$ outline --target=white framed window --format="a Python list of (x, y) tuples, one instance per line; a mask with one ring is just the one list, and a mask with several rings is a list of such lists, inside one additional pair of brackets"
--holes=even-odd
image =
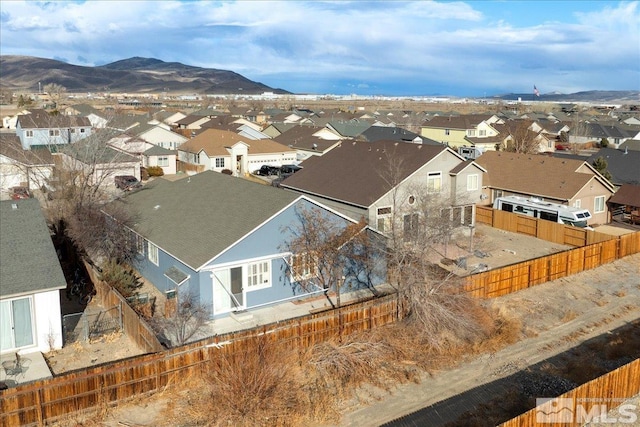
[(248, 265), (247, 280), (247, 284), (248, 290), (252, 290), (270, 287), (271, 285), (271, 276), (270, 261), (259, 261), (261, 262), (252, 263)]
[(33, 314), (33, 305), (32, 296), (0, 301), (0, 351), (4, 351), (31, 346), (35, 344), (35, 324)]
[(477, 174), (467, 175), (467, 190), (469, 191), (473, 191), (478, 190), (478, 176)]
[(157, 161), (157, 165), (161, 167), (165, 167), (169, 166), (169, 161), (168, 157), (158, 157)]
[(427, 191), (431, 193), (436, 193), (441, 191), (442, 187), (442, 172), (429, 172), (427, 179)]
[(316, 257), (309, 253), (302, 253), (298, 254), (292, 255), (290, 264), (292, 272), (292, 280), (295, 282), (309, 279), (317, 276), (317, 262)]
[(573, 204), (573, 206), (577, 208), (581, 208), (581, 201), (580, 199), (576, 199)]
[(153, 264), (158, 265), (159, 265), (158, 247), (156, 245), (149, 241), (147, 241), (147, 246), (148, 258)]
[(450, 135), (450, 129), (445, 129), (445, 135)]
[(391, 217), (392, 211), (391, 207), (383, 207), (377, 209), (377, 227), (378, 231), (382, 232), (386, 232), (391, 231)]
[(594, 202), (594, 213), (601, 213), (605, 211), (605, 196), (596, 196)]
[(215, 161), (215, 167), (218, 168), (224, 168), (225, 164), (225, 159), (223, 158), (216, 158)]
[(474, 137), (476, 133), (476, 130), (475, 129), (471, 129), (467, 131), (467, 135), (470, 137)]
[(486, 136), (486, 130), (482, 129), (483, 130), (479, 130), (479, 136), (482, 137)]
[(493, 200), (497, 199), (495, 198), (503, 197), (504, 195), (504, 191), (502, 190), (493, 190)]
[(49, 131), (49, 136), (59, 136), (60, 134), (60, 130), (58, 129), (52, 129), (50, 130)]
[(80, 133), (85, 133), (85, 129), (83, 128), (81, 128), (80, 131)]
[(28, 138), (32, 138), (33, 136), (33, 130), (26, 130), (25, 132), (25, 136)]

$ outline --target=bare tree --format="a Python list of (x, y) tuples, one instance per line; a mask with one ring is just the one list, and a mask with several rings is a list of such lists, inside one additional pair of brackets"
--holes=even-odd
[(157, 333), (163, 336), (174, 346), (184, 345), (193, 337), (204, 328), (209, 318), (210, 310), (204, 305), (200, 303), (197, 297), (190, 293), (180, 294), (179, 292), (176, 296), (177, 299), (176, 306), (171, 312), (165, 313), (165, 317), (160, 317), (156, 316), (151, 319), (151, 325)]
[[(375, 274), (374, 249), (368, 240), (369, 236), (365, 222), (345, 224), (318, 208), (298, 209), (296, 213), (298, 220), (295, 224), (287, 227), (285, 231), (289, 232), (292, 237), (282, 248), (293, 254), (290, 264), (291, 282), (307, 292), (322, 290), (333, 307), (341, 305), (341, 288), (345, 286), (345, 282), (364, 283), (371, 288), (371, 281)], [(329, 295), (330, 290), (336, 292), (336, 303), (334, 304)]]
[(56, 83), (50, 83), (43, 86), (43, 91), (48, 95), (50, 99), (55, 105), (56, 110), (59, 106), (59, 102), (63, 100), (66, 94), (67, 89), (63, 86)]
[(531, 129), (532, 121), (520, 119), (521, 120), (511, 120), (506, 122), (507, 127), (509, 134), (507, 138), (506, 151), (527, 154), (535, 154), (539, 152), (539, 134)]

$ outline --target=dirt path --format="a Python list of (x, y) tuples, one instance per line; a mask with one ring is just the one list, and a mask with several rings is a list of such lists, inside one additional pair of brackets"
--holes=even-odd
[(588, 339), (610, 331), (640, 317), (640, 253), (608, 265), (573, 276), (550, 282), (491, 301), (492, 305), (522, 318), (527, 338), (496, 353), (483, 355), (454, 369), (441, 372), (425, 377), (421, 383), (400, 385), (392, 394), (371, 392), (372, 402), (370, 406), (358, 408), (344, 408), (344, 416), (341, 426), (376, 426), (395, 419), (478, 386), (509, 375), (527, 366), (537, 363), (567, 350)]

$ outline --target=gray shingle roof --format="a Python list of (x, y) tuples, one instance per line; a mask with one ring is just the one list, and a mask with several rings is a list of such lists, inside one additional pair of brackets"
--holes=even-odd
[(66, 287), (66, 282), (44, 217), (37, 199), (26, 199), (14, 201), (0, 201), (0, 296), (5, 297), (48, 290), (62, 289)]
[(194, 269), (199, 268), (284, 208), (294, 202), (299, 196), (290, 192), (211, 171), (207, 171), (173, 182), (158, 178), (146, 185), (144, 189), (130, 194), (123, 201), (137, 216), (135, 230), (158, 246)]
[(640, 151), (626, 150), (628, 151), (611, 148), (602, 148), (591, 156), (587, 160), (592, 166), (596, 159), (600, 157), (607, 161), (607, 170), (611, 173), (612, 177), (611, 181), (616, 185), (629, 184), (640, 185)]

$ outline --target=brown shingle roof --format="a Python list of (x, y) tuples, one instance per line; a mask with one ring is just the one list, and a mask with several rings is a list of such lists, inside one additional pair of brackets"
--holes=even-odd
[(484, 184), (496, 189), (500, 189), (513, 192), (561, 200), (569, 200), (595, 176), (593, 174), (576, 172), (585, 162), (580, 160), (564, 159), (540, 155), (528, 155), (515, 153), (488, 151), (479, 157), (476, 162), (488, 171)]
[(612, 203), (634, 207), (640, 207), (640, 185), (625, 184), (621, 186), (615, 194), (610, 198), (609, 202)]
[(208, 129), (180, 146), (179, 150), (193, 153), (197, 153), (203, 150), (210, 156), (225, 156), (229, 154), (227, 147), (230, 147), (239, 142), (246, 143), (249, 147), (249, 154), (291, 152), (293, 150), (270, 139), (254, 140), (243, 137), (235, 132), (217, 129)]
[(309, 159), (303, 163), (304, 168), (283, 181), (280, 186), (364, 207), (368, 207), (391, 189), (391, 183), (385, 177), (385, 170), (389, 170), (394, 163), (398, 165), (400, 170), (397, 183), (403, 180), (438, 155), (448, 149), (443, 146), (402, 143), (394, 141), (378, 141), (373, 143), (353, 141), (342, 141), (338, 146), (322, 156)]
[(59, 128), (82, 127), (92, 127), (88, 117), (76, 116), (52, 115), (38, 111), (30, 114), (19, 115), (18, 118), (20, 125), (23, 129), (42, 129)]
[(490, 114), (482, 114), (480, 115), (448, 116), (438, 116), (434, 117), (428, 122), (424, 124), (425, 127), (434, 128), (459, 129), (464, 130), (471, 129), (475, 129), (478, 124), (485, 120), (487, 120), (493, 116)]

